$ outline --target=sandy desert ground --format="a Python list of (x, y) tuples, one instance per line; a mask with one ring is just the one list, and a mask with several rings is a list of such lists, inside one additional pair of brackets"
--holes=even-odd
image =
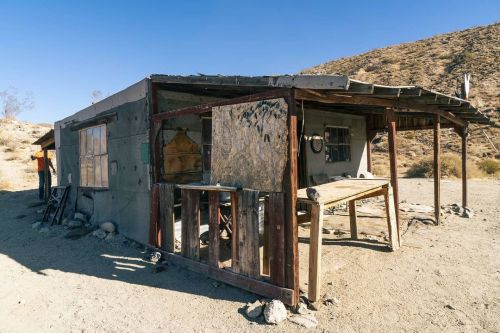
[[(244, 305), (260, 297), (174, 266), (167, 266), (166, 271), (154, 274), (152, 264), (143, 260), (144, 249), (129, 245), (108, 243), (89, 236), (74, 240), (64, 238), (65, 230), (60, 226), (51, 227), (49, 233), (41, 233), (30, 226), (41, 216), (35, 212), (40, 207), (28, 208), (29, 203), (36, 201), (36, 190), (0, 191), (0, 332), (259, 332), (270, 331), (283, 332), (304, 331), (302, 327), (287, 321), (277, 326), (269, 326), (261, 319), (250, 321), (244, 314)], [(440, 227), (414, 223), (404, 234), (404, 246), (395, 253), (388, 252), (383, 239), (384, 219), (371, 217), (360, 208), (361, 241), (351, 242), (346, 235), (324, 234), (322, 291), (339, 299), (339, 304), (321, 307), (314, 315), (319, 321), (318, 326), (310, 330), (320, 332), (500, 332), (500, 182), (496, 180), (470, 181), (470, 205), (476, 213), (471, 220), (450, 214)], [(432, 205), (432, 182), (427, 179), (401, 179), (401, 201)], [(442, 186), (442, 204), (459, 203), (461, 183), (456, 180), (444, 180)], [(300, 226), (301, 286), (305, 290), (308, 228)], [(325, 226), (347, 231), (347, 217), (341, 213), (328, 218)], [(411, 217), (409, 213), (403, 215), (406, 222)]]

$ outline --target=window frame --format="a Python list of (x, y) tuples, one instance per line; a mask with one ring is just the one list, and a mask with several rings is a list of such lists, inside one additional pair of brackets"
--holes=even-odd
[[(89, 188), (101, 190), (105, 190), (109, 188), (109, 166), (108, 133), (107, 124), (100, 124), (83, 128), (78, 131), (79, 137), (79, 169), (80, 173), (79, 182), (79, 186), (83, 188)], [(96, 182), (96, 160), (99, 160), (99, 182)], [(95, 137), (93, 133), (89, 135), (89, 130), (95, 131), (93, 129), (99, 129), (99, 138)], [(89, 151), (88, 141), (89, 137), (92, 138), (92, 152)], [(94, 149), (96, 140), (96, 138), (99, 146), (99, 151), (97, 154)], [(93, 177), (93, 181), (89, 183), (89, 172), (91, 172)], [(83, 148), (82, 142), (83, 137), (85, 137), (85, 148)], [(83, 171), (85, 168), (85, 174)], [(89, 170), (89, 165), (91, 166)]]
[[(328, 125), (324, 126), (323, 137), (325, 149), (325, 163), (329, 163), (350, 162), (352, 161), (351, 146), (351, 131), (350, 127), (346, 126), (340, 126)], [(339, 140), (340, 136), (339, 134), (337, 138), (337, 142), (331, 142), (330, 139), (331, 133), (331, 129), (344, 130), (348, 130), (344, 140)], [(343, 148), (344, 152), (343, 153), (345, 157), (344, 159), (340, 159), (332, 160), (333, 155), (331, 148), (333, 147), (347, 147), (347, 149)], [(328, 140), (326, 134), (328, 130)], [(338, 148), (337, 151), (341, 151)]]

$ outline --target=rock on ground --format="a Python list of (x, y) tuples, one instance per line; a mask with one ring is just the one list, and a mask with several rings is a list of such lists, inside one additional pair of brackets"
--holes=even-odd
[(100, 239), (105, 239), (107, 237), (107, 233), (105, 231), (101, 229), (99, 229), (95, 230), (92, 234), (94, 236)]
[(258, 300), (253, 303), (248, 303), (246, 307), (245, 312), (248, 317), (253, 319), (258, 317), (262, 314), (263, 310), (263, 307), (260, 301)]
[(32, 226), (33, 229), (38, 229), (42, 224), (42, 222), (41, 221), (37, 221), (33, 223)]
[(112, 233), (116, 231), (116, 229), (115, 225), (111, 222), (105, 222), (100, 225), (100, 227), (101, 229), (109, 233)]
[(267, 323), (272, 324), (278, 324), (283, 321), (287, 318), (287, 310), (283, 303), (281, 301), (277, 300), (273, 300), (267, 304), (264, 310), (264, 316)]

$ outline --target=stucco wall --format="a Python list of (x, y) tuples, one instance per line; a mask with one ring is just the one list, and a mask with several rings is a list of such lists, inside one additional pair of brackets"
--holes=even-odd
[[(59, 165), (59, 177), (61, 185), (71, 185), (71, 191), (67, 206), (69, 215), (73, 213), (75, 208), (84, 212), (91, 217), (89, 221), (96, 224), (106, 221), (113, 221), (118, 227), (118, 231), (128, 237), (143, 243), (147, 242), (148, 236), (150, 203), (149, 192), (149, 179), (148, 135), (149, 113), (147, 99), (143, 98), (136, 101), (126, 103), (98, 113), (99, 116), (116, 113), (116, 118), (107, 124), (109, 189), (96, 189), (79, 187), (80, 172), (79, 161), (79, 131), (72, 129), (70, 125), (59, 127), (58, 159)], [(92, 118), (78, 117), (82, 121), (91, 120)]]
[(345, 173), (349, 174), (353, 177), (359, 176), (359, 174), (367, 171), (366, 123), (365, 122), (365, 117), (311, 109), (305, 109), (305, 132), (306, 136), (311, 136), (315, 134), (324, 135), (325, 126), (332, 126), (349, 127), (351, 136), (351, 161), (328, 163), (325, 160), (325, 146), (320, 153), (314, 153), (311, 148), (309, 141), (306, 146), (307, 165), (308, 175), (312, 175), (325, 174), (329, 176), (340, 176)]

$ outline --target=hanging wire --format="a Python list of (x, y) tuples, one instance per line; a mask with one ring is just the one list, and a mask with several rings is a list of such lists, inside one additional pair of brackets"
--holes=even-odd
[(301, 103), (302, 118), (301, 133), (299, 138), (298, 149), (298, 156), (300, 156), (301, 150), (301, 144), (302, 138), (304, 135), (304, 126), (305, 120), (304, 105), (304, 101), (302, 98)]

